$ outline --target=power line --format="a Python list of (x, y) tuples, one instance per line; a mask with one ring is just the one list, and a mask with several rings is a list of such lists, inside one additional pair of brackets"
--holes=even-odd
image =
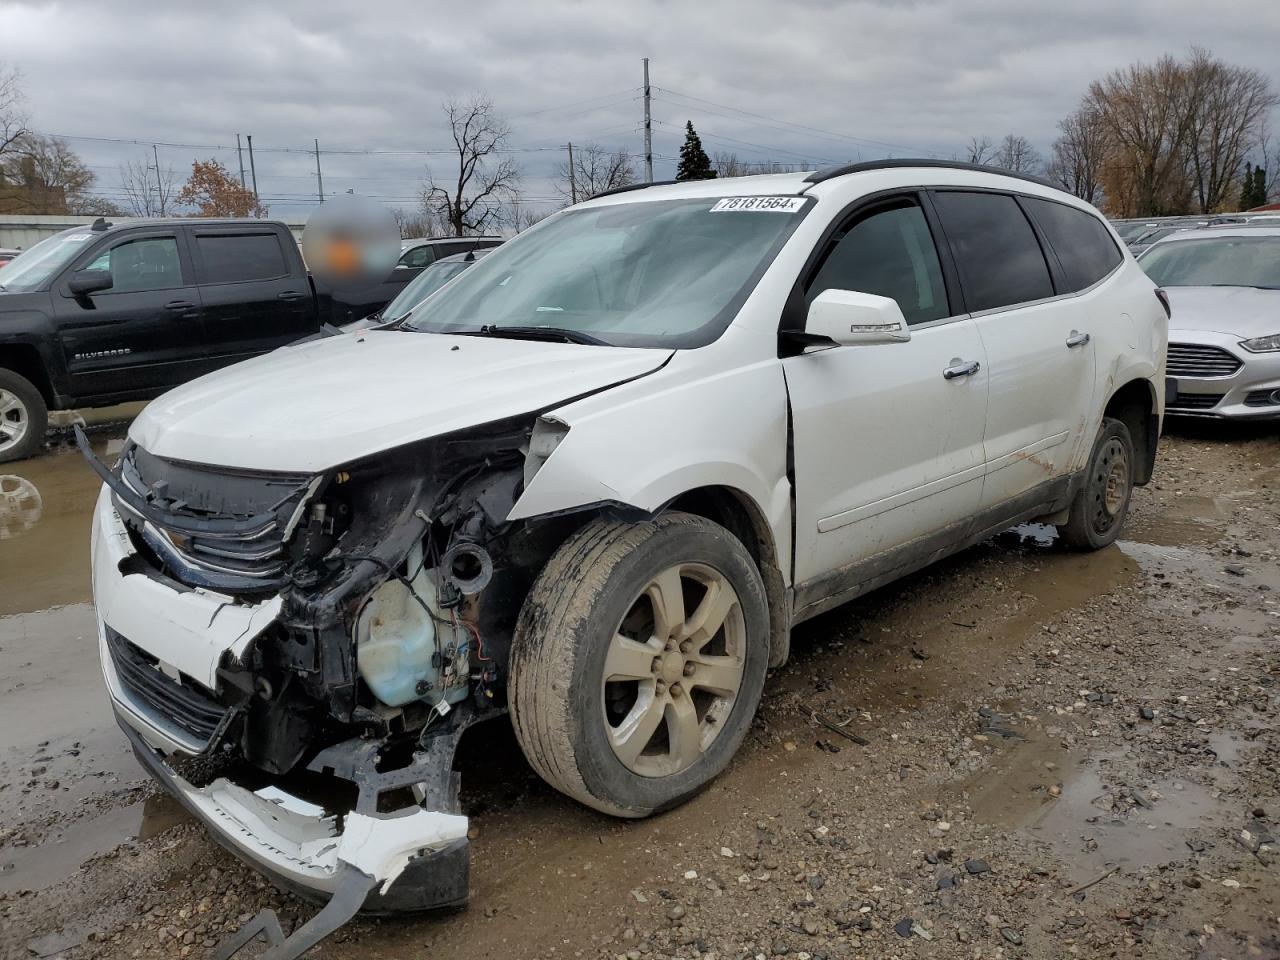
[(845, 134), (778, 118), (746, 111), (736, 107), (685, 94), (666, 88), (654, 88), (666, 94), (686, 100), (719, 108), (760, 121), (781, 125), (801, 131), (839, 140), (845, 140), (865, 145), (882, 147), (893, 150), (916, 151), (935, 157), (948, 157), (948, 153)]
[[(718, 140), (745, 146), (768, 153), (779, 153), (796, 157), (805, 160), (815, 160), (827, 164), (837, 164), (845, 162), (808, 153), (802, 153), (781, 148), (738, 139), (718, 134), (702, 132), (700, 136), (707, 139)], [(654, 122), (664, 127), (668, 127), (674, 130), (679, 128), (664, 121), (656, 120)]]
[(555, 107), (551, 107), (508, 116), (507, 119), (511, 120), (540, 115), (574, 107), (597, 101), (610, 99), (620, 96), (636, 93), (639, 88), (631, 87), (623, 90), (575, 101)]

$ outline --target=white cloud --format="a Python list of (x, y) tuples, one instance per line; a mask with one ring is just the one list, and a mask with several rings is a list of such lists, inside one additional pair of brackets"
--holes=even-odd
[[(529, 193), (546, 196), (562, 143), (590, 140), (640, 153), (640, 57), (652, 57), (656, 154), (674, 157), (685, 119), (693, 119), (709, 150), (818, 165), (830, 160), (960, 152), (971, 135), (1018, 132), (1045, 149), (1090, 80), (1128, 63), (1201, 44), (1225, 59), (1268, 71), (1280, 87), (1280, 66), (1269, 38), (1280, 36), (1280, 7), (1268, 0), (1206, 4), (1189, 0), (1104, 0), (1033, 5), (1007, 0), (868, 2), (705, 0), (690, 2), (511, 0), (458, 4), (228, 1), (201, 6), (116, 0), (111, 3), (8, 3), (0, 15), (0, 56), (23, 70), (34, 122), (44, 132), (234, 147), (236, 132), (254, 134), (261, 193), (276, 198), (313, 192), (314, 159), (272, 148), (308, 148), (319, 137), (322, 149), (425, 150), (448, 144), (438, 105), (448, 96), (483, 90), (510, 119)], [(325, 154), (325, 188), (409, 198), (431, 156)], [(103, 190), (111, 191), (117, 165), (150, 147), (77, 140), (72, 144), (98, 172)], [(235, 149), (162, 148), (162, 161), (182, 170), (194, 156), (215, 155), (235, 169)], [(659, 159), (656, 174), (671, 175), (672, 161)], [(273, 200), (276, 214), (304, 209)]]

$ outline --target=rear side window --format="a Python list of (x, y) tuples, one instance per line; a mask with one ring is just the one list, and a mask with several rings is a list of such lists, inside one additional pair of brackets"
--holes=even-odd
[(1029, 207), (1061, 264), (1069, 290), (1074, 292), (1089, 287), (1107, 275), (1121, 263), (1123, 258), (1110, 233), (1097, 217), (1071, 206), (1043, 199), (1023, 197), (1023, 201)]
[(209, 284), (238, 282), (279, 278), (289, 273), (278, 238), (274, 233), (256, 234), (217, 234), (197, 235), (196, 244), (203, 267), (203, 282)]
[(905, 203), (901, 206), (876, 211), (858, 218), (835, 240), (805, 294), (809, 303), (827, 289), (849, 290), (892, 298), (897, 302), (908, 324), (923, 323), (950, 315), (938, 255), (924, 215), (917, 205)]
[(421, 268), (432, 262), (434, 258), (434, 252), (430, 245), (423, 244), (412, 248), (404, 253), (398, 261), (400, 265), (411, 268)]
[(934, 195), (934, 202), (958, 266), (968, 308), (973, 313), (1051, 297), (1054, 292), (1047, 264), (1032, 227), (1013, 197), (1001, 194), (942, 191)]

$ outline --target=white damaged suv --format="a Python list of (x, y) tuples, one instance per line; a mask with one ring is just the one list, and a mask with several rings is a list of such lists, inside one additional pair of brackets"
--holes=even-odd
[(793, 625), (1024, 520), (1054, 523), (1071, 546), (1097, 549), (1116, 539), (1134, 486), (1151, 478), (1163, 409), (1167, 311), (1157, 290), (1094, 208), (1042, 182), (961, 164), (889, 160), (816, 173), (655, 185), (600, 196), (555, 215), (491, 253), (393, 327), (310, 340), (192, 382), (153, 402), (135, 422), (117, 465), (93, 464), (105, 481), (93, 523), (93, 575), (104, 676), (122, 726), (142, 760), (225, 844), (289, 888), (332, 901), (312, 937), (359, 909), (386, 912), (461, 903), (467, 896), (467, 834), (450, 760), (463, 729), (507, 712), (530, 764), (556, 789), (611, 815), (638, 818), (686, 801), (726, 767), (751, 723), (769, 668), (785, 662)]

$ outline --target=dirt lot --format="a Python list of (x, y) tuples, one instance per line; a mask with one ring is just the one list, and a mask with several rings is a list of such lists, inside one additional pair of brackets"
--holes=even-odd
[[(351, 924), (314, 953), (324, 958), (903, 958), (1050, 957), (1278, 958), (1280, 947), (1280, 429), (1188, 425), (1166, 436), (1154, 484), (1139, 492), (1122, 543), (1092, 556), (1064, 552), (1046, 529), (1023, 527), (800, 628), (791, 664), (774, 674), (753, 732), (730, 772), (693, 803), (650, 821), (620, 824), (563, 800), (529, 772), (502, 721), (474, 730), (463, 744), (464, 800), (474, 824), (471, 908), (449, 916)], [(87, 570), (88, 516), (96, 483), (69, 447), (57, 446), (43, 458), (1, 469), (0, 574), (0, 956), (196, 957), (263, 906), (275, 906), (290, 926), (311, 913), (223, 853), (144, 779), (110, 718), (98, 674)], [(121, 429), (97, 431), (100, 450), (119, 444)]]

